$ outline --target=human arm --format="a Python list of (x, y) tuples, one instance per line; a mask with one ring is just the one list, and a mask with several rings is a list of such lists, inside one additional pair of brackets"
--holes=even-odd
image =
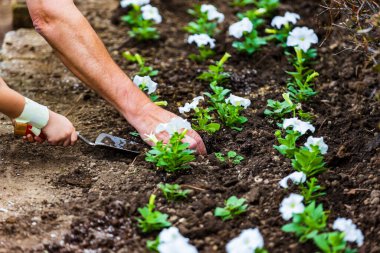
[[(79, 78), (88, 86), (94, 90), (115, 107), (133, 127), (135, 127), (142, 137), (153, 132), (158, 124), (169, 122), (171, 118), (176, 117), (176, 115), (165, 110), (151, 102), (149, 98), (139, 89), (117, 65), (112, 59), (105, 47), (88, 22), (76, 7), (72, 0), (27, 0), (28, 7), (34, 24), (37, 30), (49, 43), (53, 47), (64, 64)], [(185, 141), (190, 143), (190, 147), (195, 149), (201, 154), (206, 154), (206, 149), (202, 140), (196, 132), (191, 130), (188, 133)], [(167, 140), (167, 135), (161, 134), (156, 137)]]
[[(65, 117), (54, 112), (50, 110), (48, 112), (48, 121), (46, 125), (42, 130), (42, 132), (47, 138), (47, 140), (50, 144), (55, 145), (65, 146), (72, 145), (76, 142), (77, 138), (76, 134), (75, 129), (70, 121)], [(18, 118), (23, 112), (26, 105), (26, 101), (25, 97), (13, 90), (8, 87), (2, 78), (0, 78), (0, 113), (3, 113), (12, 119)], [(30, 142), (38, 141), (36, 142), (43, 142), (44, 140), (37, 136), (28, 135), (24, 138)]]

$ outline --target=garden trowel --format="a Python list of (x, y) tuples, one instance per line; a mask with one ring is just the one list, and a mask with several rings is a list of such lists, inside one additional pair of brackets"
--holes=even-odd
[(133, 149), (139, 145), (139, 143), (132, 141), (127, 140), (122, 138), (111, 135), (110, 134), (102, 133), (96, 138), (95, 142), (90, 141), (78, 132), (77, 133), (79, 138), (87, 144), (94, 147), (101, 147), (113, 149), (125, 152), (132, 154), (138, 155), (140, 152)]
[[(78, 132), (77, 133), (79, 138), (87, 144), (93, 147), (101, 147), (108, 148), (129, 153), (131, 154), (138, 155), (140, 152), (134, 149), (138, 147), (139, 143), (133, 141), (129, 141), (125, 139), (108, 134), (102, 132), (96, 139), (94, 143), (90, 141)], [(27, 123), (15, 121), (14, 124), (14, 132), (15, 136), (25, 136), (30, 134), (34, 136), (35, 135), (32, 129), (33, 127)], [(39, 136), (43, 139), (47, 138), (41, 133)]]

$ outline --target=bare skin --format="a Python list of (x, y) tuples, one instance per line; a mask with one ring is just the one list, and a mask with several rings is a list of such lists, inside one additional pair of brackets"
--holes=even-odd
[[(47, 125), (42, 129), (42, 133), (47, 137), (47, 141), (52, 145), (56, 145), (65, 146), (74, 145), (77, 140), (77, 135), (75, 129), (70, 121), (65, 117), (54, 112), (49, 109), (49, 120)], [(16, 118), (20, 116), (24, 109), (25, 103), (25, 98), (20, 94), (13, 90), (8, 87), (2, 78), (0, 78), (0, 111), (12, 119)], [(32, 135), (28, 135), (23, 138), (27, 141), (32, 142), (36, 141), (41, 143), (45, 141), (39, 137), (33, 137)]]
[[(144, 140), (147, 134), (154, 133), (156, 126), (161, 123), (167, 123), (172, 118), (177, 116), (170, 112), (165, 110), (151, 102), (149, 98), (136, 86), (132, 82), (128, 77), (117, 65), (112, 59), (105, 47), (93, 29), (85, 18), (76, 7), (72, 0), (27, 0), (29, 11), (36, 29), (48, 42), (55, 50), (57, 54), (64, 64), (79, 78), (88, 86), (93, 89), (117, 109), (123, 116), (139, 133)], [(189, 143), (192, 149), (196, 149), (199, 154), (206, 154), (206, 148), (200, 136), (195, 131), (190, 130), (187, 135), (185, 141)], [(160, 133), (156, 138), (168, 141), (168, 135), (164, 133)]]

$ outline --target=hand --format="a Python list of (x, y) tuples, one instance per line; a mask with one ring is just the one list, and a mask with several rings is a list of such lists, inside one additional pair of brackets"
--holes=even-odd
[[(46, 136), (48, 143), (52, 145), (63, 146), (65, 147), (70, 145), (74, 145), (77, 140), (77, 134), (74, 127), (70, 121), (65, 117), (52, 111), (49, 111), (49, 120), (47, 125), (42, 129), (42, 133)], [(24, 139), (30, 142), (34, 142), (35, 141), (41, 143), (46, 141), (40, 137), (36, 136), (29, 135), (24, 137)]]
[[(169, 122), (171, 118), (178, 117), (178, 116), (150, 102), (141, 108), (134, 118), (127, 119), (136, 129), (139, 133), (142, 139), (146, 140), (146, 134), (156, 133), (154, 132), (158, 124), (163, 123)], [(198, 154), (205, 155), (208, 153), (202, 139), (197, 132), (193, 130), (189, 130), (183, 142), (190, 143), (190, 148), (196, 150)], [(163, 132), (155, 136), (160, 140), (163, 140), (166, 144), (169, 139), (169, 133)], [(148, 142), (151, 146), (153, 144)]]

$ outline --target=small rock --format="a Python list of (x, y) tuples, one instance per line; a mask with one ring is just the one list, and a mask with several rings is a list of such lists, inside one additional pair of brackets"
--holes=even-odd
[(11, 216), (6, 219), (6, 223), (11, 224), (15, 224), (16, 223), (18, 219), (14, 216)]
[(380, 198), (378, 197), (375, 198), (371, 200), (371, 205), (378, 205), (380, 202)]
[(259, 198), (260, 196), (260, 192), (259, 188), (252, 188), (250, 191), (243, 196), (247, 201), (248, 203), (252, 203), (256, 202)]

